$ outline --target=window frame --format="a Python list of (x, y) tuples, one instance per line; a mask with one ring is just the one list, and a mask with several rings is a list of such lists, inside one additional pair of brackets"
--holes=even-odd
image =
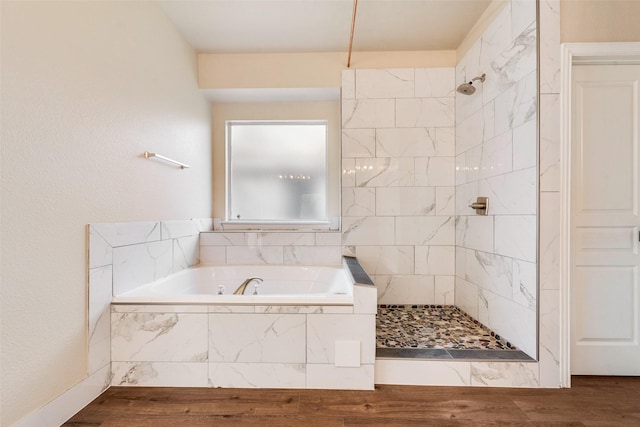
[[(253, 120), (225, 120), (225, 217), (222, 223), (225, 229), (247, 230), (256, 229), (311, 230), (327, 230), (332, 229), (329, 214), (329, 120), (321, 119), (264, 120), (259, 119)], [(236, 219), (231, 216), (232, 196), (232, 172), (231, 167), (233, 159), (232, 140), (232, 128), (236, 125), (286, 125), (289, 124), (302, 125), (306, 124), (315, 125), (323, 125), (325, 130), (324, 141), (324, 220), (248, 220)]]

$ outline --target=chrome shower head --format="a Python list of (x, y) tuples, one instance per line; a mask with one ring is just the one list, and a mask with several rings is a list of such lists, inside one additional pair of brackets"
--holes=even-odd
[(486, 76), (487, 75), (483, 73), (483, 74), (474, 78), (469, 82), (468, 83), (464, 83), (458, 86), (457, 91), (458, 92), (462, 94), (469, 95), (473, 94), (476, 90), (476, 89), (473, 85), (473, 81), (479, 80), (484, 83)]

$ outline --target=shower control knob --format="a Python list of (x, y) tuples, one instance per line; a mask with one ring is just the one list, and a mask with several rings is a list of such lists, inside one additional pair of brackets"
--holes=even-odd
[(475, 209), (477, 215), (487, 215), (488, 213), (488, 208), (489, 202), (488, 197), (477, 197), (476, 201), (468, 205), (470, 208)]

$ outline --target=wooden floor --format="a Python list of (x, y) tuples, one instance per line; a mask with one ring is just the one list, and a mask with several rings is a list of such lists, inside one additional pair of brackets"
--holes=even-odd
[(375, 391), (294, 390), (190, 388), (134, 388), (112, 387), (67, 422), (64, 426), (226, 426), (230, 425), (277, 426), (491, 426), (499, 425), (518, 426), (640, 426), (640, 377), (574, 377), (572, 389), (523, 389), (458, 387), (377, 386)]

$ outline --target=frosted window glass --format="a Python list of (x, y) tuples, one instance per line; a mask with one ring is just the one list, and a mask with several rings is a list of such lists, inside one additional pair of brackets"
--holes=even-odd
[(277, 221), (282, 222), (327, 221), (327, 178), (327, 125), (325, 121), (297, 122), (227, 122), (228, 156), (228, 200), (227, 221)]

